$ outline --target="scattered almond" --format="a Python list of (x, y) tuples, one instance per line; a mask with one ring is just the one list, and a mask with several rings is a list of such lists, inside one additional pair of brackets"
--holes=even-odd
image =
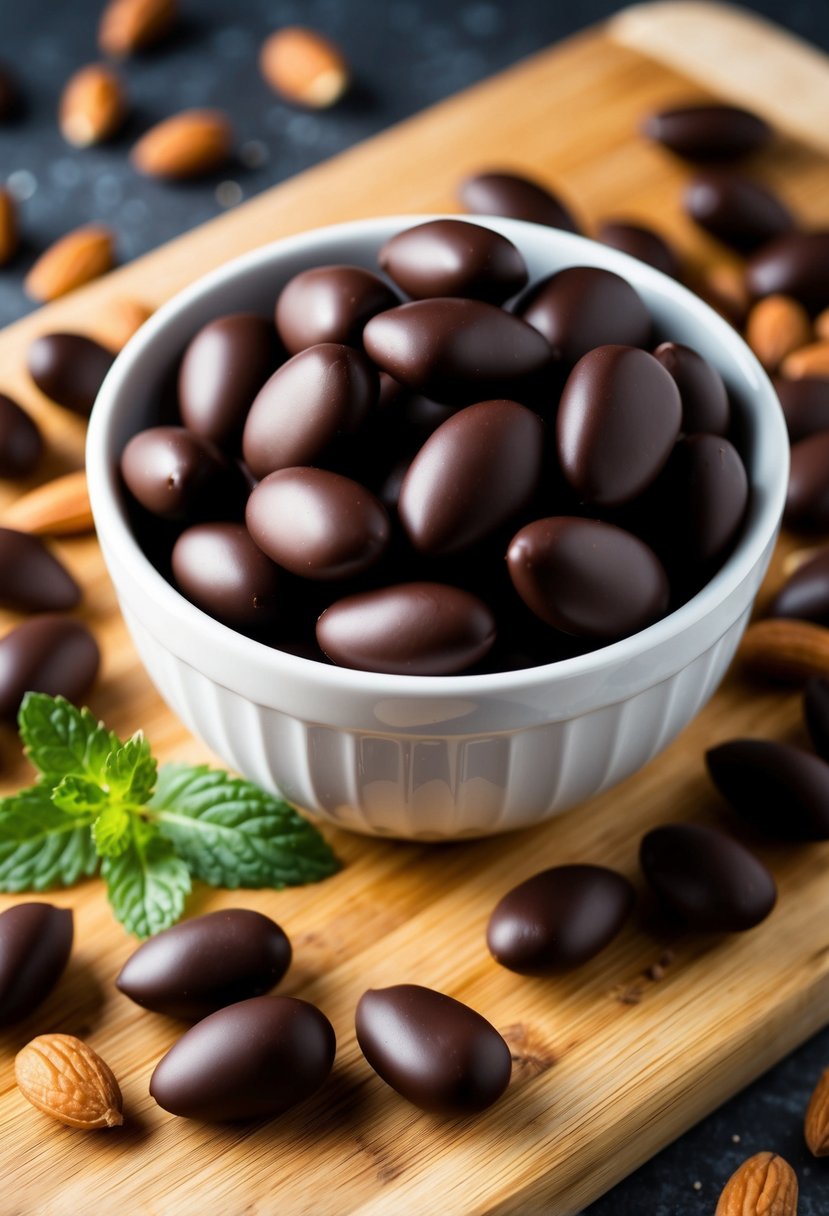
[(81, 69), (70, 78), (61, 97), (59, 112), (59, 126), (64, 138), (75, 147), (85, 147), (101, 142), (115, 133), (122, 124), (126, 114), (126, 96), (119, 76), (110, 68), (101, 64), (93, 64)]
[(727, 1182), (718, 1202), (715, 1216), (797, 1216), (798, 1184), (796, 1175), (791, 1167), (782, 1157), (770, 1152), (761, 1152), (749, 1158), (742, 1163)]
[(313, 108), (327, 108), (339, 100), (349, 85), (349, 70), (345, 59), (337, 46), (314, 30), (299, 26), (289, 26), (275, 32), (264, 43), (260, 52), (260, 69), (264, 78), (271, 88), (287, 100)]
[(756, 675), (787, 683), (802, 683), (814, 676), (829, 677), (829, 629), (812, 623), (792, 619), (777, 618), (757, 621), (748, 627), (737, 652), (745, 667)]
[(5, 189), (0, 189), (0, 265), (5, 265), (14, 255), (18, 247), (18, 231), (16, 205), (11, 195)]
[(699, 293), (734, 326), (740, 328), (744, 325), (749, 308), (750, 300), (742, 270), (728, 263), (722, 263), (707, 268), (703, 274), (699, 289)]
[(802, 346), (788, 355), (781, 365), (781, 371), (787, 377), (794, 379), (800, 379), (806, 377), (829, 377), (829, 339), (823, 339), (810, 344)]
[(817, 337), (824, 340), (829, 340), (829, 308), (822, 311), (816, 318), (814, 324), (814, 330)]
[(94, 528), (85, 472), (80, 470), (56, 478), (24, 494), (11, 503), (2, 514), (2, 525), (37, 535), (65, 536), (91, 532)]
[(88, 1130), (118, 1126), (123, 1123), (122, 1098), (118, 1084), (108, 1065), (87, 1044), (71, 1035), (47, 1034), (36, 1037), (17, 1054), (15, 1061), (15, 1076), (20, 1091), (30, 1103), (46, 1114), (69, 1126)]
[(804, 1120), (804, 1131), (806, 1142), (812, 1154), (816, 1157), (829, 1157), (829, 1069), (827, 1069), (819, 1079), (810, 1099)]
[(117, 57), (127, 56), (138, 50), (151, 46), (166, 37), (174, 25), (177, 17), (177, 0), (110, 0), (103, 12), (98, 31), (98, 44), (104, 53)]
[(44, 252), (31, 268), (24, 281), (24, 287), (28, 295), (34, 299), (43, 302), (52, 300), (107, 272), (113, 266), (113, 235), (109, 229), (101, 225), (89, 225), (74, 230), (56, 242)]
[(750, 310), (746, 324), (746, 339), (760, 361), (767, 370), (773, 372), (789, 354), (810, 342), (812, 335), (812, 326), (808, 313), (798, 301), (784, 295), (771, 295), (757, 302)]
[(826, 546), (814, 546), (791, 551), (784, 557), (781, 567), (783, 577), (787, 579), (806, 562), (811, 560), (819, 554), (825, 551)]
[(141, 302), (127, 298), (122, 298), (111, 301), (108, 305), (106, 313), (102, 315), (96, 328), (100, 341), (114, 352), (118, 353), (152, 314), (152, 310)]
[(149, 130), (134, 146), (131, 155), (134, 166), (143, 174), (174, 179), (194, 177), (214, 170), (225, 161), (229, 153), (233, 137), (230, 122), (221, 111), (192, 109), (181, 113), (161, 122)]

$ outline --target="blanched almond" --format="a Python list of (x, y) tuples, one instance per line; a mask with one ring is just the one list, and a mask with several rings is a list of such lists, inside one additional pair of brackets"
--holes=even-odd
[(233, 135), (229, 120), (221, 111), (193, 109), (181, 113), (165, 120), (150, 129), (133, 147), (131, 155), (132, 162), (138, 171), (146, 175), (173, 179), (188, 178), (211, 172), (225, 161), (230, 151)]
[(126, 97), (120, 78), (111, 68), (100, 64), (93, 64), (81, 69), (69, 80), (62, 95), (59, 112), (59, 123), (62, 134), (67, 141), (77, 147), (86, 147), (107, 139), (122, 125), (126, 112)]
[(286, 100), (313, 108), (328, 108), (341, 98), (349, 85), (349, 69), (344, 57), (336, 45), (314, 30), (299, 26), (289, 26), (275, 32), (265, 41), (260, 52), (260, 69), (267, 83)]
[(28, 295), (34, 299), (43, 302), (55, 299), (107, 272), (113, 266), (113, 236), (110, 230), (102, 225), (93, 224), (76, 229), (57, 241), (44, 252), (31, 268), (24, 281), (24, 287)]

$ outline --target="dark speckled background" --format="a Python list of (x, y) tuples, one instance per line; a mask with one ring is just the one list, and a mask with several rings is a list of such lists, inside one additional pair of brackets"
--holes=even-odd
[[(467, 0), (180, 0), (185, 17), (176, 40), (124, 66), (134, 108), (130, 124), (115, 143), (80, 153), (68, 148), (58, 133), (54, 117), (62, 84), (73, 70), (96, 58), (95, 31), (102, 0), (0, 0), (0, 58), (17, 72), (26, 104), (16, 123), (0, 127), (0, 173), (20, 200), (25, 242), (13, 264), (0, 271), (0, 324), (8, 323), (32, 307), (21, 291), (21, 278), (39, 250), (68, 229), (97, 217), (118, 230), (118, 260), (126, 261), (269, 186), (621, 7), (607, 0), (513, 0), (509, 3)], [(829, 1060), (829, 1029), (675, 1143), (588, 1210), (591, 1216), (712, 1216), (722, 1184), (744, 1156), (766, 1148), (782, 1153), (797, 1170), (801, 1184), (800, 1216), (829, 1215), (829, 1162), (812, 1161), (802, 1141), (802, 1116), (814, 1082)], [(211, 180), (174, 188), (135, 176), (124, 154), (137, 134), (155, 121), (180, 108), (213, 104), (229, 109), (236, 126), (239, 159)], [(347, 102), (324, 114), (302, 114), (277, 100), (261, 81), (254, 62), (263, 36), (278, 25), (300, 21), (325, 31), (345, 48), (359, 83)], [(749, 6), (829, 50), (829, 0), (759, 0)]]

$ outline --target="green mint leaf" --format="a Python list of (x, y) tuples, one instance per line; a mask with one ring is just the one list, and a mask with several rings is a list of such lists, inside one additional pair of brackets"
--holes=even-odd
[(160, 769), (157, 789), (149, 805), (159, 829), (197, 878), (213, 886), (261, 888), (277, 888), (317, 881), (333, 874), (340, 864), (320, 832), (285, 802), (270, 795), (249, 782), (207, 766), (165, 765)]
[(0, 890), (14, 892), (29, 890), (41, 892), (57, 886), (70, 886), (83, 877), (92, 875), (97, 869), (98, 859), (90, 830), (93, 815), (83, 810), (70, 814), (55, 806), (50, 799), (49, 792), (44, 786), (34, 786), (0, 800)]
[(39, 771), (44, 784), (54, 788), (64, 776), (76, 776), (101, 785), (104, 779), (107, 756), (122, 745), (120, 739), (95, 718), (88, 709), (80, 710), (63, 698), (30, 692), (23, 699), (18, 718), (19, 729), (28, 757)]
[(118, 855), (105, 857), (102, 864), (102, 874), (106, 881), (109, 901), (117, 918), (129, 932), (143, 939), (176, 923), (182, 914), (186, 897), (192, 887), (186, 863), (177, 857), (171, 844), (160, 836), (153, 825), (131, 817), (126, 846)]
[(131, 838), (131, 814), (123, 805), (116, 803), (107, 805), (101, 812), (92, 827), (92, 835), (98, 855), (102, 857), (117, 857), (129, 847)]
[(152, 756), (149, 745), (141, 732), (137, 732), (130, 739), (107, 756), (104, 767), (104, 781), (108, 787), (111, 799), (138, 805), (145, 803), (149, 798), (155, 785), (157, 777), (157, 763)]
[[(87, 812), (93, 815), (98, 815), (107, 804), (108, 798), (107, 793), (97, 784), (83, 778), (74, 776), (65, 776), (60, 782), (48, 795), (55, 807), (70, 814)], [(40, 785), (32, 788), (47, 790), (45, 785)]]

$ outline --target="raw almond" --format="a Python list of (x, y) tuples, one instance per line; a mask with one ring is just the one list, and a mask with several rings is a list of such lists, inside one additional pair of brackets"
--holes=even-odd
[(819, 1079), (810, 1099), (804, 1122), (804, 1131), (806, 1142), (812, 1154), (817, 1157), (829, 1157), (829, 1069), (827, 1069)]
[(89, 499), (85, 472), (80, 470), (54, 479), (24, 494), (9, 505), (2, 514), (2, 525), (32, 534), (58, 536), (82, 534), (94, 530), (94, 524)]
[(800, 379), (806, 377), (829, 377), (829, 339), (822, 339), (811, 344), (802, 346), (788, 355), (781, 365), (783, 375), (793, 379)]
[(84, 147), (99, 143), (114, 134), (122, 124), (126, 114), (126, 97), (120, 78), (111, 68), (100, 64), (94, 64), (83, 68), (70, 78), (63, 92), (59, 109), (59, 125), (64, 138), (76, 147)]
[(25, 290), (30, 297), (43, 302), (52, 300), (107, 272), (113, 266), (113, 235), (109, 229), (101, 225), (89, 225), (74, 230), (56, 242), (45, 251), (31, 268), (24, 281)]
[(140, 302), (133, 299), (124, 298), (114, 300), (108, 304), (106, 313), (102, 315), (96, 329), (101, 341), (114, 352), (118, 353), (152, 314), (152, 309)]
[(829, 308), (822, 311), (816, 318), (814, 324), (815, 335), (820, 339), (829, 340)]
[(781, 568), (784, 578), (787, 579), (798, 569), (808, 561), (812, 560), (817, 554), (825, 551), (825, 546), (816, 546), (793, 550), (785, 556), (782, 562)]
[(727, 263), (723, 263), (707, 268), (704, 272), (699, 287), (699, 293), (734, 326), (742, 327), (745, 322), (750, 302), (743, 271)]
[(232, 130), (229, 120), (221, 111), (192, 109), (174, 116), (154, 126), (133, 147), (131, 158), (134, 165), (141, 173), (151, 176), (177, 179), (194, 177), (214, 170), (226, 160), (232, 143)]
[(174, 25), (177, 17), (177, 0), (110, 0), (103, 12), (98, 31), (98, 44), (105, 54), (122, 57), (152, 45), (165, 38)]
[(71, 1035), (47, 1034), (36, 1037), (17, 1054), (15, 1061), (15, 1076), (20, 1091), (30, 1103), (46, 1114), (69, 1126), (88, 1130), (118, 1126), (123, 1123), (122, 1098), (118, 1084), (108, 1065), (87, 1044)]
[(0, 265), (5, 265), (14, 255), (18, 247), (18, 232), (16, 206), (12, 197), (5, 189), (0, 189)]
[(750, 311), (746, 323), (746, 339), (762, 364), (769, 371), (775, 371), (787, 355), (809, 343), (812, 337), (812, 326), (808, 313), (798, 301), (783, 295), (771, 295), (757, 302)]
[(798, 1184), (796, 1175), (789, 1164), (778, 1155), (770, 1152), (761, 1152), (749, 1158), (741, 1164), (728, 1181), (720, 1197), (714, 1216), (797, 1216)]
[(748, 628), (742, 640), (738, 653), (745, 667), (756, 675), (787, 683), (802, 683), (814, 676), (829, 677), (829, 629), (812, 623), (791, 619), (777, 618), (757, 621)]
[(299, 26), (289, 26), (275, 32), (264, 43), (260, 52), (260, 69), (266, 82), (286, 100), (313, 108), (328, 108), (341, 98), (349, 85), (349, 68), (338, 46), (313, 30)]

